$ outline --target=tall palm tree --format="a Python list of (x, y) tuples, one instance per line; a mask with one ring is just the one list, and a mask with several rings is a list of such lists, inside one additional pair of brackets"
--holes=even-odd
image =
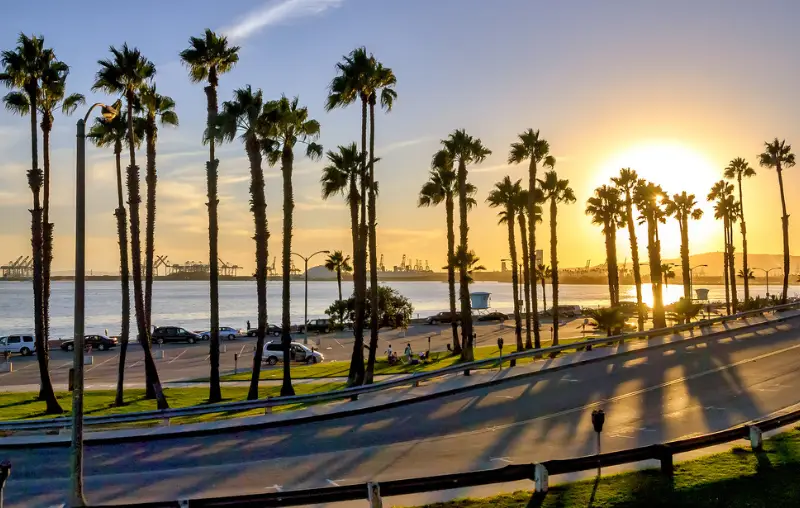
[(315, 142), (320, 132), (319, 122), (309, 118), (307, 107), (299, 107), (299, 97), (290, 99), (283, 95), (280, 100), (267, 102), (264, 109), (265, 120), (261, 140), (262, 150), (267, 158), (268, 163), (273, 166), (280, 162), (283, 181), (283, 245), (282, 260), (283, 276), (282, 299), (282, 340), (284, 352), (284, 372), (281, 396), (295, 395), (291, 382), (290, 366), (291, 332), (290, 311), (291, 243), (293, 231), (293, 216), (294, 204), (292, 180), (295, 147), (298, 143), (306, 145), (305, 151), (307, 158), (320, 159), (323, 152), (322, 146)]
[(618, 177), (613, 177), (611, 180), (620, 190), (624, 196), (624, 201), (625, 209), (624, 218), (627, 225), (631, 250), (632, 266), (636, 291), (638, 326), (639, 331), (644, 331), (644, 319), (642, 289), (642, 284), (638, 248), (638, 244), (636, 236), (633, 211), (633, 194), (639, 180), (636, 171), (629, 168), (622, 168)]
[(551, 251), (550, 256), (552, 275), (552, 279), (553, 301), (552, 305), (553, 311), (552, 315), (553, 319), (553, 335), (552, 346), (558, 345), (558, 331), (559, 327), (558, 304), (558, 293), (559, 289), (558, 274), (557, 243), (557, 205), (561, 203), (567, 204), (574, 203), (576, 200), (573, 189), (569, 187), (569, 181), (565, 179), (559, 179), (557, 173), (553, 170), (546, 172), (544, 178), (538, 180), (544, 199), (550, 201), (550, 243)]
[[(28, 182), (33, 198), (31, 230), (33, 266), (34, 324), (37, 358), (40, 375), (40, 386), (39, 399), (46, 401), (46, 414), (61, 414), (63, 410), (56, 399), (49, 373), (48, 346), (45, 335), (43, 267), (44, 263), (43, 214), (41, 203), (41, 191), (44, 179), (43, 173), (38, 164), (38, 147), (37, 114), (40, 110), (39, 104), (40, 90), (44, 76), (56, 59), (52, 49), (44, 49), (44, 41), (42, 37), (29, 37), (20, 33), (17, 46), (13, 51), (3, 51), (0, 58), (4, 70), (0, 74), (0, 83), (13, 90), (3, 98), (7, 108), (19, 114), (29, 114), (31, 122), (31, 169), (27, 172)], [(27, 103), (27, 108), (20, 106)]]
[(633, 199), (640, 213), (639, 222), (647, 225), (648, 243), (648, 254), (650, 269), (651, 284), (653, 295), (653, 328), (666, 328), (666, 320), (663, 299), (662, 287), (660, 239), (658, 233), (658, 223), (665, 223), (665, 215), (663, 201), (666, 195), (661, 187), (640, 179), (633, 191)]
[(144, 115), (144, 129), (146, 141), (146, 153), (147, 163), (145, 180), (147, 188), (146, 207), (147, 212), (145, 250), (145, 274), (144, 305), (146, 325), (149, 330), (152, 324), (151, 316), (154, 252), (154, 240), (156, 209), (156, 187), (157, 183), (156, 162), (156, 147), (158, 128), (158, 124), (169, 126), (178, 126), (179, 120), (175, 110), (175, 103), (173, 99), (167, 96), (163, 96), (158, 93), (155, 85), (143, 87), (140, 93), (140, 102)]
[(552, 270), (550, 266), (542, 263), (536, 267), (536, 275), (537, 279), (541, 282), (542, 287), (543, 305), (543, 310), (547, 311), (546, 300), (546, 280), (552, 278)]
[(728, 314), (735, 313), (738, 306), (738, 298), (735, 280), (735, 267), (733, 237), (733, 224), (738, 217), (739, 208), (733, 194), (734, 186), (721, 179), (714, 184), (707, 197), (708, 201), (715, 201), (715, 218), (723, 221), (724, 233), (724, 274), (726, 289), (726, 304)]
[(759, 162), (762, 167), (775, 168), (778, 178), (782, 209), (783, 247), (784, 261), (783, 286), (781, 303), (786, 303), (788, 291), (788, 281), (790, 270), (789, 231), (788, 225), (789, 217), (786, 207), (786, 203), (782, 175), (782, 170), (795, 166), (795, 156), (791, 151), (791, 145), (787, 144), (784, 139), (779, 141), (776, 137), (772, 142), (765, 142), (765, 150), (759, 157)]
[(358, 232), (353, 234), (358, 248), (353, 252), (355, 297), (354, 342), (348, 385), (363, 385), (365, 372), (363, 368), (363, 349), (364, 341), (363, 332), (365, 317), (366, 289), (367, 213), (366, 207), (367, 201), (368, 176), (367, 167), (369, 163), (367, 159), (367, 116), (375, 64), (375, 60), (368, 55), (365, 48), (359, 47), (343, 57), (343, 61), (337, 63), (337, 74), (329, 85), (329, 92), (326, 102), (326, 111), (347, 106), (359, 100), (361, 105), (361, 147), (358, 176), (359, 186), (358, 195), (362, 197), (358, 202), (360, 206)]
[(328, 256), (324, 264), (325, 268), (332, 272), (336, 272), (337, 280), (339, 301), (343, 301), (342, 290), (342, 273), (348, 273), (352, 271), (352, 268), (350, 264), (350, 255), (345, 256), (341, 250), (336, 250)]
[[(526, 337), (525, 348), (530, 349), (534, 347), (531, 331), (533, 318), (531, 308), (531, 291), (536, 292), (536, 277), (531, 275), (531, 269), (529, 253), (528, 230), (527, 223), (528, 219), (527, 214), (527, 205), (529, 197), (527, 189), (522, 189), (517, 196), (516, 208), (518, 212), (517, 217), (519, 225), (522, 250), (523, 266), (523, 283), (526, 319), (525, 318), (526, 329)], [(535, 189), (536, 195), (535, 216), (534, 220), (541, 223), (541, 193), (540, 189)]]
[(262, 168), (262, 155), (259, 134), (264, 129), (263, 98), (261, 90), (254, 91), (248, 86), (235, 90), (233, 100), (224, 102), (221, 113), (215, 117), (214, 133), (217, 141), (230, 143), (238, 134), (243, 143), (250, 167), (250, 208), (254, 218), (256, 262), (257, 306), (257, 339), (250, 385), (248, 393), (248, 400), (258, 400), (258, 388), (265, 336), (267, 327), (267, 310), (266, 293), (268, 249), (267, 243), (269, 236), (267, 220), (264, 176)]
[(130, 49), (126, 43), (120, 48), (110, 47), (111, 59), (97, 61), (101, 69), (97, 72), (93, 90), (102, 90), (111, 95), (121, 95), (125, 98), (127, 109), (130, 163), (127, 169), (128, 200), (130, 212), (131, 259), (133, 269), (134, 303), (139, 340), (144, 350), (146, 378), (146, 397), (156, 399), (158, 408), (167, 408), (168, 404), (163, 392), (150, 348), (150, 331), (147, 326), (144, 310), (144, 301), (143, 297), (139, 205), (141, 201), (139, 181), (139, 168), (136, 164), (135, 154), (134, 107), (138, 93), (151, 82), (156, 72), (154, 64), (142, 55), (138, 48)]
[(210, 299), (210, 357), (211, 373), (209, 402), (217, 402), (221, 400), (221, 392), (219, 382), (219, 302), (218, 281), (219, 277), (218, 254), (218, 194), (217, 190), (219, 162), (215, 155), (215, 143), (218, 137), (216, 132), (218, 109), (217, 89), (219, 76), (230, 71), (238, 61), (239, 46), (230, 46), (226, 37), (218, 35), (207, 28), (202, 37), (189, 37), (189, 47), (180, 53), (181, 62), (188, 68), (191, 81), (195, 83), (208, 82), (204, 89), (207, 101), (207, 123), (203, 141), (209, 143), (209, 160), (206, 164), (206, 173), (208, 197), (209, 237)]
[[(446, 150), (440, 150), (433, 156), (428, 180), (422, 187), (419, 194), (418, 203), (419, 207), (435, 206), (444, 202), (445, 204), (447, 235), (447, 263), (446, 267), (448, 274), (449, 304), (451, 315), (456, 315), (455, 269), (456, 265), (453, 261), (455, 257), (455, 238), (454, 223), (455, 197), (458, 190), (457, 185), (457, 177), (452, 158)], [(452, 320), (451, 324), (453, 337), (453, 354), (461, 354), (462, 348), (458, 335), (458, 324), (456, 320)], [(468, 209), (476, 204), (473, 196), (477, 190), (473, 185), (467, 182)]]
[(509, 249), (512, 266), (512, 280), (514, 304), (515, 333), (517, 345), (517, 351), (522, 351), (524, 347), (522, 337), (521, 325), (520, 300), (518, 292), (519, 283), (518, 279), (516, 242), (515, 235), (515, 217), (518, 212), (516, 208), (521, 190), (521, 180), (512, 183), (510, 176), (506, 176), (503, 180), (497, 182), (486, 200), (491, 208), (503, 207), (498, 214), (500, 218), (499, 223), (508, 225), (508, 233)]
[(610, 306), (618, 305), (620, 300), (618, 266), (616, 248), (616, 230), (624, 226), (624, 204), (620, 196), (620, 191), (614, 187), (604, 185), (594, 190), (594, 195), (588, 199), (585, 212), (592, 217), (592, 223), (601, 226), (605, 237), (606, 259), (608, 270), (608, 277), (610, 300)]
[[(535, 216), (536, 196), (534, 192), (537, 182), (537, 169), (540, 164), (545, 167), (553, 168), (556, 160), (549, 152), (549, 143), (540, 136), (539, 130), (528, 129), (519, 135), (519, 141), (511, 144), (508, 160), (508, 164), (519, 164), (527, 160), (529, 161), (528, 174), (528, 193), (527, 213), (529, 218)], [(531, 267), (536, 266), (543, 261), (536, 259), (536, 220), (528, 220), (528, 249), (529, 263)], [(539, 326), (538, 309), (536, 290), (536, 280), (531, 278), (532, 294), (532, 304), (534, 339), (535, 347), (540, 349), (541, 345)]]
[[(738, 184), (740, 219), (740, 227), (742, 238), (743, 268), (744, 273), (749, 273), (747, 234), (743, 208), (742, 178), (751, 178), (757, 174), (744, 158), (736, 158), (730, 161), (729, 165), (725, 168), (724, 177), (730, 180), (736, 179)], [(749, 301), (749, 276), (744, 279), (744, 296), (745, 302)]]
[[(124, 383), (124, 370), (129, 340), (130, 314), (130, 304), (128, 248), (128, 243), (126, 227), (127, 217), (123, 195), (121, 160), (123, 145), (129, 142), (129, 138), (127, 134), (127, 120), (125, 115), (117, 115), (110, 122), (102, 118), (97, 118), (88, 135), (98, 147), (105, 147), (112, 146), (115, 158), (118, 206), (115, 211), (120, 257), (121, 293), (121, 316), (120, 349), (115, 404), (121, 407), (124, 403), (123, 393)], [(143, 131), (136, 129), (135, 138), (138, 147), (143, 136)]]
[(669, 287), (668, 286), (668, 280), (675, 277), (675, 273), (673, 268), (675, 264), (669, 263), (662, 263), (660, 271), (661, 271), (661, 274), (665, 288)]
[[(691, 277), (689, 255), (689, 219), (698, 220), (703, 216), (703, 210), (698, 207), (694, 194), (687, 194), (684, 190), (682, 193), (673, 195), (672, 199), (665, 199), (665, 213), (675, 218), (679, 225), (681, 237), (681, 245), (680, 249), (681, 259), (681, 269), (682, 273), (685, 299), (691, 302)], [(665, 286), (667, 276), (665, 274)]]
[(468, 247), (468, 227), (467, 214), (470, 207), (470, 197), (467, 179), (467, 165), (483, 162), (487, 156), (491, 154), (491, 150), (484, 147), (480, 139), (467, 134), (465, 130), (461, 129), (450, 134), (447, 139), (441, 141), (444, 148), (457, 166), (457, 178), (459, 202), (459, 222), (460, 244), (456, 254), (459, 264), (460, 295), (462, 338), (462, 360), (469, 361), (474, 360), (473, 347), (473, 330), (469, 286), (470, 280), (468, 271), (470, 251)]

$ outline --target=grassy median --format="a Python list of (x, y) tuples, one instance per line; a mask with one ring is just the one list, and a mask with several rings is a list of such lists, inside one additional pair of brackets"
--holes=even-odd
[(764, 441), (764, 451), (755, 453), (745, 448), (735, 448), (731, 451), (676, 464), (674, 478), (668, 479), (653, 469), (602, 477), (599, 482), (590, 480), (555, 486), (544, 496), (532, 496), (530, 492), (520, 492), (483, 499), (467, 499), (428, 505), (427, 508), (514, 508), (518, 507), (565, 508), (608, 508), (613, 507), (640, 508), (702, 508), (711, 507), (718, 508), (789, 508), (800, 507), (800, 432), (793, 430)]
[[(95, 391), (86, 392), (84, 401), (85, 415), (90, 416), (129, 413), (157, 409), (154, 400), (144, 399), (144, 389), (126, 389), (124, 393), (125, 397), (125, 405), (121, 407), (114, 406), (115, 392), (111, 390)], [(36, 400), (37, 394), (32, 392), (18, 393), (0, 394), (0, 420), (12, 420), (51, 417), (45, 414), (45, 403)], [(208, 388), (166, 388), (164, 391), (171, 408), (186, 407), (207, 404)], [(263, 409), (247, 412), (225, 413), (215, 413), (175, 419), (173, 423), (190, 423), (217, 419), (227, 417), (233, 417), (263, 414)], [(300, 395), (340, 389), (345, 386), (341, 383), (331, 383), (322, 382), (298, 384), (294, 386), (296, 394)], [(248, 387), (228, 387), (222, 386), (223, 402), (245, 400), (248, 392)], [(58, 399), (67, 417), (71, 412), (71, 392), (57, 392)], [(259, 392), (260, 398), (279, 396), (280, 386), (260, 387)], [(298, 409), (299, 404), (283, 406), (275, 410)]]

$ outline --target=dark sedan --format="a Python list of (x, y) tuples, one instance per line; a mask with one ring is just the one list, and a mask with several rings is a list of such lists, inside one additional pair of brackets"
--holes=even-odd
[[(268, 324), (266, 332), (266, 335), (271, 336), (278, 337), (282, 335), (282, 328), (273, 324)], [(257, 328), (251, 328), (247, 330), (247, 337), (256, 337), (258, 332)]]
[[(84, 348), (88, 350), (89, 348), (104, 351), (113, 348), (117, 346), (117, 339), (108, 337), (101, 335), (86, 335), (84, 339)], [(63, 351), (73, 351), (75, 346), (74, 344), (74, 340), (68, 340), (63, 342), (62, 342), (60, 346)]]
[(509, 319), (509, 316), (503, 313), (499, 312), (492, 312), (485, 314), (481, 315), (476, 319), (479, 321), (499, 321), (501, 322)]
[(151, 338), (153, 343), (161, 344), (168, 342), (188, 342), (190, 345), (203, 339), (199, 334), (177, 327), (158, 327), (152, 334)]

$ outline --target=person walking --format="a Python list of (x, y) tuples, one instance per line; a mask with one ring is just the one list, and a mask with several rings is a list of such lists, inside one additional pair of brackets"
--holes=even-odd
[(412, 349), (410, 343), (407, 343), (407, 345), (404, 352), (404, 355), (406, 358), (407, 363), (410, 363), (412, 359), (413, 354)]
[(248, 332), (251, 328), (251, 324), (250, 320), (247, 320), (246, 325), (247, 323), (247, 330)]

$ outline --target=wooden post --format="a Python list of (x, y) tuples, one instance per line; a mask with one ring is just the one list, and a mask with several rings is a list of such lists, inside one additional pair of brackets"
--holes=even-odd
[(370, 482), (367, 485), (367, 497), (369, 504), (369, 508), (383, 508), (382, 498), (380, 494), (380, 487), (378, 483)]
[(549, 474), (547, 470), (543, 464), (536, 463), (534, 467), (534, 472), (535, 492), (540, 493), (544, 493), (548, 491), (549, 487)]
[(755, 425), (749, 425), (749, 436), (751, 447), (753, 451), (758, 451), (762, 449), (763, 444), (763, 440), (762, 431)]
[(673, 456), (670, 449), (662, 446), (661, 449), (659, 458), (661, 466), (661, 473), (668, 476), (673, 476), (674, 470)]

